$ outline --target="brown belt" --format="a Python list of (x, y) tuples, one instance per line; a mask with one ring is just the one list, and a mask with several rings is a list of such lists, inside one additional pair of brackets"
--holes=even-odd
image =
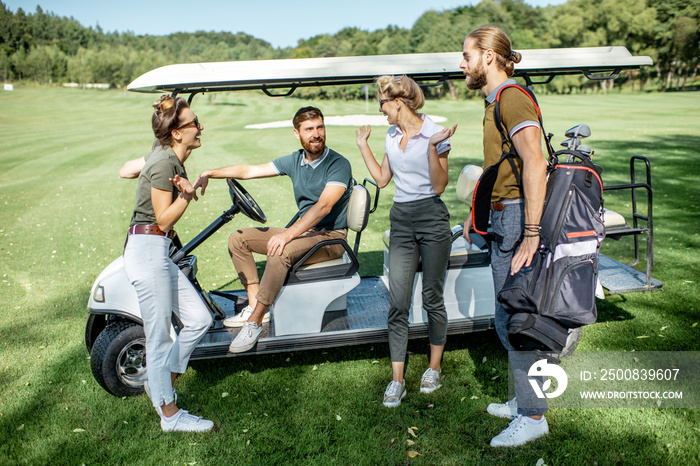
[(496, 211), (503, 211), (506, 205), (514, 204), (518, 204), (522, 202), (522, 198), (516, 198), (514, 199), (506, 199), (501, 202), (492, 202), (490, 206), (491, 210)]
[(174, 230), (171, 230), (166, 233), (161, 230), (157, 225), (150, 225), (136, 224), (138, 225), (131, 226), (128, 231), (129, 234), (141, 234), (154, 235), (165, 236), (168, 238), (172, 238), (174, 235)]

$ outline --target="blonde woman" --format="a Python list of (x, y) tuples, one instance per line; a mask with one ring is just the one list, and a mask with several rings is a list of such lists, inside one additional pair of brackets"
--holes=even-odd
[(380, 165), (367, 143), (372, 129), (365, 125), (356, 132), (356, 141), (371, 175), (382, 189), (393, 178), (397, 188), (390, 214), (389, 280), (390, 290), (390, 308), (388, 316), (389, 343), (393, 378), (385, 390), (383, 404), (388, 407), (398, 407), (406, 393), (404, 374), (408, 336), (408, 319), (415, 273), (422, 261), (423, 282), (422, 299), (428, 318), (430, 362), (421, 379), (420, 392), (431, 393), (441, 386), (441, 360), (446, 340), (447, 318), (443, 297), (444, 282), (451, 246), (451, 234), (448, 209), (440, 198), (448, 182), (448, 168), (447, 157), (451, 148), (449, 139), (457, 128), (444, 128), (436, 124), (426, 115), (417, 112), (424, 104), (424, 95), (417, 83), (406, 76), (381, 76), (376, 81), (379, 88), (379, 108), (391, 126), (386, 135), (384, 156)]

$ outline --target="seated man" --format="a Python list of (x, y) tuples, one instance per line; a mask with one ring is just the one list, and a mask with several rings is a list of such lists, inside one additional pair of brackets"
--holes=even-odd
[[(269, 321), (269, 309), (280, 292), (289, 268), (317, 243), (323, 240), (345, 238), (347, 230), (347, 209), (352, 183), (351, 165), (347, 159), (325, 146), (325, 128), (322, 112), (315, 107), (304, 107), (297, 112), (293, 119), (294, 133), (303, 148), (291, 154), (262, 165), (238, 165), (202, 172), (194, 185), (195, 190), (201, 186), (203, 195), (210, 178), (252, 179), (286, 175), (291, 178), (296, 202), (299, 209), (299, 220), (288, 228), (249, 228), (236, 231), (229, 237), (229, 251), (234, 265), (248, 296), (249, 304), (241, 313), (225, 320), (223, 325), (243, 327), (229, 347), (229, 352), (238, 353), (248, 351), (253, 347), (261, 335), (263, 321)], [(324, 261), (342, 256), (344, 249), (342, 244), (322, 247), (307, 263)], [(267, 255), (267, 264), (261, 280), (259, 280), (252, 252)]]

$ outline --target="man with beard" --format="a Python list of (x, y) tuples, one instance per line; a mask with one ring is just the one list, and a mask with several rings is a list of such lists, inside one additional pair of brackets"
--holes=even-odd
[[(541, 133), (537, 109), (525, 93), (515, 88), (507, 88), (501, 93), (499, 106), (504, 129), (519, 155), (515, 160), (517, 169), (522, 175), (522, 193), (509, 163), (501, 163), (491, 197), (491, 226), (496, 239), (492, 245), (491, 264), (496, 296), (502, 288), (509, 274), (514, 275), (521, 267), (530, 265), (539, 244), (539, 226), (546, 190), (546, 162), (541, 149)], [(466, 85), (473, 90), (481, 90), (486, 104), (483, 126), (484, 168), (496, 164), (502, 155), (501, 137), (494, 120), (495, 98), (502, 87), (516, 82), (510, 79), (514, 66), (521, 58), (519, 53), (512, 51), (510, 40), (502, 30), (491, 25), (473, 30), (465, 39), (463, 51), (463, 60), (460, 65), (466, 76)], [(515, 398), (503, 404), (490, 404), (486, 410), (492, 415), (513, 420), (507, 428), (491, 440), (491, 446), (517, 446), (547, 434), (549, 425), (543, 415), (547, 410), (547, 400), (538, 398), (528, 381), (528, 370), (537, 359), (536, 354), (513, 351), (506, 338), (506, 327), (509, 316), (497, 301), (495, 315), (495, 325), (497, 333), (508, 354), (515, 390)], [(464, 225), (464, 235), (468, 242), (472, 218), (468, 216)], [(533, 378), (542, 384), (542, 377)]]
[[(260, 338), (263, 322), (268, 322), (270, 318), (269, 310), (281, 290), (289, 268), (320, 241), (346, 237), (347, 208), (352, 184), (351, 166), (348, 160), (325, 145), (325, 129), (323, 116), (320, 110), (314, 107), (305, 107), (298, 110), (293, 120), (294, 133), (303, 148), (266, 164), (256, 165), (237, 165), (202, 172), (194, 185), (195, 190), (201, 187), (203, 195), (210, 178), (252, 179), (286, 175), (291, 178), (296, 202), (299, 209), (299, 219), (288, 228), (249, 228), (236, 231), (229, 237), (229, 252), (249, 299), (248, 305), (242, 312), (225, 320), (223, 325), (242, 328), (229, 347), (229, 352), (238, 353), (250, 350)], [(340, 257), (344, 251), (343, 245), (336, 245), (322, 247), (306, 263), (319, 262)], [(259, 280), (253, 253), (267, 254), (267, 264), (261, 280)]]

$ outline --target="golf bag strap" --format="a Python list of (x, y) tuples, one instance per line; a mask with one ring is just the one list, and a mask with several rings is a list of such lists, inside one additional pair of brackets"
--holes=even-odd
[[(505, 153), (505, 147), (509, 147), (510, 151), (517, 155), (517, 153), (503, 125), (500, 107), (500, 101), (502, 92), (506, 89), (510, 88), (514, 88), (518, 89), (522, 92), (529, 98), (537, 112), (541, 132), (543, 136), (546, 134), (544, 129), (541, 110), (534, 94), (531, 89), (515, 84), (509, 84), (500, 88), (495, 98), (494, 117), (496, 126), (501, 136), (503, 150)], [(549, 140), (544, 136), (547, 151), (549, 156), (551, 157), (554, 151)], [(516, 178), (519, 176), (516, 172)]]

